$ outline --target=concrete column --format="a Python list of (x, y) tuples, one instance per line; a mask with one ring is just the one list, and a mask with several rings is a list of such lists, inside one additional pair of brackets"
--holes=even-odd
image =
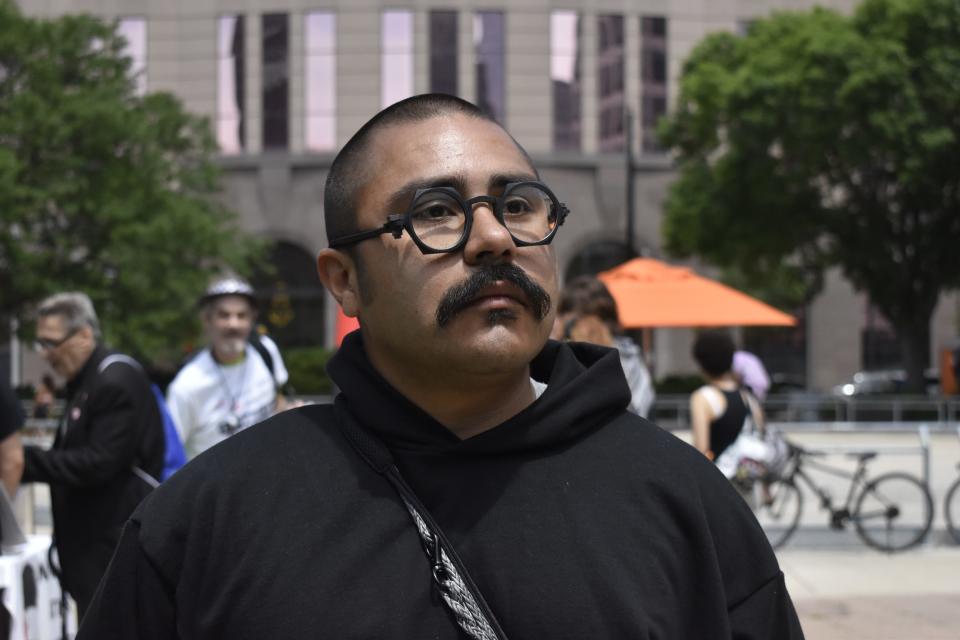
[(581, 65), (582, 91), (581, 120), (582, 150), (585, 155), (592, 155), (597, 153), (598, 147), (598, 101), (597, 94), (598, 90), (597, 77), (597, 14), (592, 11), (584, 11), (581, 15)]
[(832, 386), (848, 378), (862, 367), (861, 331), (864, 321), (864, 296), (855, 292), (849, 282), (844, 279), (839, 269), (833, 269), (827, 273), (823, 293), (810, 305), (807, 332), (807, 370), (808, 386), (817, 391), (829, 391)]

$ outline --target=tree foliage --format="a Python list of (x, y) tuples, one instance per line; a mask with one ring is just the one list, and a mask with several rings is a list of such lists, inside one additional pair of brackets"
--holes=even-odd
[(955, 0), (866, 0), (851, 17), (820, 8), (806, 13), (783, 13), (755, 23), (745, 37), (715, 33), (704, 40), (685, 63), (676, 112), (660, 126), (663, 140), (677, 152), (680, 173), (666, 204), (665, 234), (668, 250), (677, 255), (697, 254), (734, 272), (742, 283), (777, 290), (798, 302), (818, 292), (826, 268), (838, 266), (857, 289), (865, 292), (897, 330), (911, 378), (917, 384), (929, 357), (930, 319), (942, 291), (960, 286), (960, 29), (960, 4)]
[(175, 350), (196, 331), (192, 305), (212, 273), (226, 267), (244, 269), (257, 246), (237, 229), (233, 215), (217, 202), (218, 171), (213, 161), (216, 147), (207, 121), (186, 112), (176, 97), (164, 92), (136, 96), (122, 39), (111, 26), (86, 16), (68, 16), (46, 22), (20, 16), (8, 0), (0, 0), (0, 315), (13, 314), (26, 320), (33, 304), (50, 292), (83, 289), (95, 302), (109, 342), (151, 360), (176, 360)]

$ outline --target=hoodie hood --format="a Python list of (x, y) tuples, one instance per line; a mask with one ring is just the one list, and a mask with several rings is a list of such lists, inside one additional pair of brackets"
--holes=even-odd
[(583, 343), (563, 343), (549, 341), (530, 365), (532, 378), (548, 384), (545, 392), (527, 408), (501, 424), (473, 437), (462, 440), (391, 386), (372, 365), (366, 356), (360, 331), (354, 331), (345, 338), (341, 347), (327, 365), (328, 372), (340, 391), (340, 399), (360, 424), (373, 431), (393, 449), (428, 453), (466, 455), (500, 454), (510, 452), (524, 452), (562, 446), (591, 432), (609, 421), (611, 417), (624, 411), (631, 397), (616, 350)]

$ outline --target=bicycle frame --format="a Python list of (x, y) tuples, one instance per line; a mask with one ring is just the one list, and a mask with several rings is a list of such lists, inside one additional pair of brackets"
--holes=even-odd
[[(826, 509), (830, 514), (831, 525), (835, 528), (843, 528), (850, 516), (854, 499), (860, 488), (866, 484), (868, 461), (858, 457), (857, 466), (853, 472), (816, 461), (808, 452), (797, 452), (793, 468), (785, 478), (798, 486), (797, 478), (802, 479), (808, 488), (819, 498), (821, 509)], [(832, 496), (822, 485), (817, 483), (805, 470), (804, 466), (838, 477), (850, 480), (847, 494), (842, 506), (834, 509)]]

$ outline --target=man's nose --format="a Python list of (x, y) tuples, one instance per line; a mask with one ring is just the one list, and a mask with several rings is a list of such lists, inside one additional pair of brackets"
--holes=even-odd
[(490, 204), (484, 203), (474, 204), (472, 229), (463, 250), (465, 261), (469, 264), (495, 263), (507, 260), (512, 260), (515, 256), (516, 246), (510, 233), (506, 228), (496, 217)]

